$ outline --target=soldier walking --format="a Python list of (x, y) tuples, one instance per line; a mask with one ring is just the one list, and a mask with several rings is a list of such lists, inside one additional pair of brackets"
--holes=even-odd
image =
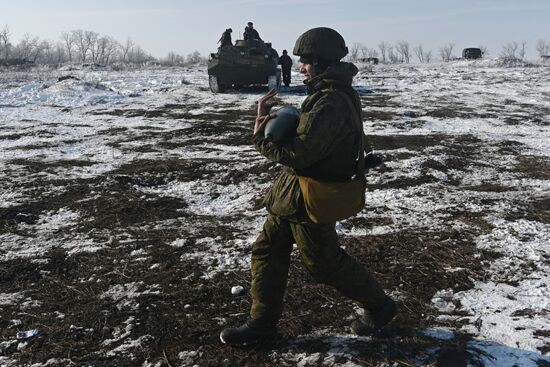
[(291, 252), (295, 242), (306, 268), (317, 281), (330, 285), (365, 309), (365, 313), (350, 324), (354, 332), (360, 335), (371, 335), (379, 331), (393, 319), (397, 312), (397, 306), (393, 299), (386, 294), (378, 282), (366, 268), (339, 246), (334, 223), (315, 223), (308, 214), (304, 206), (304, 197), (300, 188), (298, 176), (329, 182), (346, 182), (365, 167), (357, 158), (359, 149), (365, 147), (362, 129), (361, 104), (358, 94), (352, 87), (352, 80), (359, 70), (353, 64), (339, 61), (349, 52), (340, 34), (329, 28), (314, 28), (301, 35), (296, 42), (293, 53), (301, 58), (300, 72), (305, 76), (308, 95), (301, 107), (301, 117), (294, 137), (276, 143), (264, 137), (264, 125), (271, 118), (269, 100), (277, 93), (272, 91), (260, 99), (253, 137), (255, 148), (267, 158), (285, 166), (266, 196), (265, 202), (268, 213), (263, 229), (252, 248), (251, 271), (252, 276), (250, 293), (252, 298), (250, 317), (241, 327), (223, 329), (220, 335), (221, 342), (236, 346), (251, 345), (261, 342), (278, 339), (277, 324), (282, 314)]
[(283, 82), (285, 86), (286, 87), (290, 87), (289, 86), (291, 82), (291, 70), (293, 62), (291, 58), (288, 55), (287, 50), (283, 50), (282, 54), (277, 63), (281, 65), (282, 71)]

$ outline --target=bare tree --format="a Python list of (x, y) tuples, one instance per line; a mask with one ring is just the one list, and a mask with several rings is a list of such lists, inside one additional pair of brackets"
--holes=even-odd
[(349, 51), (348, 58), (350, 62), (357, 62), (359, 58), (359, 54), (360, 54), (362, 48), (364, 48), (365, 47), (361, 44), (357, 42), (356, 42), (350, 47)]
[(390, 45), (388, 45), (387, 52), (388, 57), (388, 61), (391, 63), (398, 63), (400, 60), (398, 55), (396, 51), (395, 50), (394, 46)]
[(174, 66), (178, 64), (179, 64), (180, 58), (179, 60), (180, 55), (179, 55), (174, 52), (169, 52), (165, 59), (161, 60), (162, 63), (170, 66)]
[(410, 61), (410, 47), (409, 42), (401, 40), (403, 41), (398, 41), (396, 45), (397, 53), (399, 54), (401, 62), (409, 63)]
[(89, 55), (94, 63), (96, 56), (96, 52), (95, 48), (98, 36), (98, 33), (91, 31), (76, 30), (71, 32), (71, 36), (76, 46), (76, 48), (79, 58), (79, 62), (85, 63), (88, 59)]
[(129, 38), (127, 38), (126, 42), (121, 46), (122, 58), (122, 62), (127, 62), (128, 60), (128, 56), (129, 54), (135, 46), (134, 42)]
[(68, 59), (64, 44), (61, 42), (57, 42), (55, 45), (53, 55), (53, 63), (58, 64), (58, 65), (66, 62)]
[(544, 55), (549, 55), (550, 53), (550, 42), (545, 41), (547, 40), (540, 39), (538, 41), (537, 40), (536, 49), (540, 57), (541, 57)]
[(397, 64), (400, 60), (399, 61), (399, 56), (395, 50), (395, 48), (393, 45), (389, 45), (388, 48), (387, 53), (388, 51), (388, 61), (393, 64)]
[(386, 63), (387, 59), (386, 60), (387, 50), (389, 45), (385, 42), (381, 42), (378, 46), (382, 60), (383, 63)]
[(365, 59), (374, 58), (378, 58), (378, 53), (375, 49), (364, 46), (361, 50), (361, 58)]
[(523, 40), (522, 40), (519, 46), (518, 55), (519, 59), (524, 60), (526, 53), (526, 49), (527, 41)]
[(42, 41), (39, 45), (38, 50), (39, 50), (36, 56), (34, 61), (37, 62), (44, 64), (53, 64), (54, 62), (54, 55), (55, 47), (51, 42), (47, 41)]
[(85, 34), (83, 30), (75, 30), (71, 32), (72, 37), (74, 41), (77, 52), (78, 58), (78, 62), (86, 62), (87, 55), (88, 53), (89, 45), (87, 44)]
[(72, 57), (73, 49), (75, 46), (75, 40), (72, 34), (68, 32), (62, 32), (61, 37), (69, 63), (72, 63)]
[(440, 53), (441, 60), (446, 62), (450, 61), (453, 57), (452, 54), (455, 44), (451, 42), (450, 42), (441, 47), (439, 51)]
[(420, 63), (422, 63), (426, 62), (426, 53), (424, 50), (422, 45), (419, 45), (415, 47), (414, 46), (413, 50), (418, 59)]
[(92, 53), (95, 57), (93, 61), (96, 62), (102, 63), (105, 55), (106, 48), (109, 42), (108, 38), (105, 36), (103, 37), (99, 37), (95, 43), (95, 45), (93, 53)]
[(72, 62), (73, 58), (73, 49), (75, 49), (78, 56), (78, 62), (86, 62), (89, 58), (92, 63), (100, 62), (103, 63), (108, 63), (119, 49), (120, 45), (116, 40), (108, 36), (101, 37), (97, 32), (89, 31), (75, 30), (70, 32), (72, 33), (63, 32), (61, 36), (69, 61)]
[(39, 41), (38, 37), (35, 37), (34, 40), (33, 47), (30, 49), (29, 60), (35, 63), (39, 63), (41, 60), (45, 55), (49, 55), (50, 49), (50, 44), (46, 41)]
[[(148, 62), (156, 59), (128, 38), (125, 44), (121, 45), (118, 41), (109, 36), (102, 36), (96, 32), (91, 31), (77, 30), (61, 33), (60, 40), (56, 42), (42, 40), (27, 33), (15, 47), (9, 43), (9, 30), (7, 26), (0, 33), (0, 58), (9, 56), (35, 62), (39, 64), (60, 64), (66, 62), (80, 62), (107, 63), (119, 60), (137, 64)], [(206, 60), (196, 51), (185, 57), (178, 55), (177, 62), (183, 64), (187, 62), (193, 63), (202, 62)], [(6, 45), (12, 46), (10, 51), (6, 51)]]
[(515, 42), (511, 42), (504, 45), (500, 54), (500, 57), (506, 59), (517, 59), (517, 53), (519, 46), (518, 42), (513, 41)]
[(203, 59), (199, 52), (198, 51), (194, 51), (194, 52), (188, 55), (186, 59), (186, 63), (189, 64), (196, 64), (200, 63)]
[(482, 55), (482, 57), (487, 57), (485, 56), (489, 55), (488, 47), (486, 46), (479, 45), (478, 47), (481, 51)]
[(425, 51), (424, 58), (424, 59), (426, 63), (430, 63), (432, 59), (432, 51), (430, 50), (426, 52)]
[(163, 59), (161, 61), (162, 64), (168, 66), (184, 65), (185, 63), (185, 57), (181, 55), (174, 52), (169, 52), (167, 56)]
[(115, 55), (120, 48), (120, 44), (114, 39), (108, 36), (104, 36), (99, 38), (97, 42), (97, 62), (108, 64), (111, 59)]
[(40, 52), (37, 59), (37, 63), (55, 65), (59, 65), (65, 63), (67, 60), (65, 47), (62, 42), (43, 41), (40, 45)]
[(5, 26), (0, 32), (0, 50), (3, 51), (4, 57), (4, 59), (8, 59), (11, 45), (10, 42), (10, 32), (9, 28), (6, 24)]
[(30, 61), (35, 53), (35, 48), (38, 47), (39, 41), (38, 37), (33, 37), (28, 33), (23, 36), (23, 39), (19, 42), (15, 48), (16, 57)]
[(94, 64), (97, 60), (97, 52), (98, 54), (97, 46), (99, 35), (98, 33), (91, 31), (85, 31), (84, 33), (84, 37), (87, 48), (90, 54), (92, 64), (93, 62)]
[(127, 58), (127, 62), (133, 63), (136, 64), (142, 64), (153, 59), (153, 58), (138, 45), (134, 45), (131, 50), (132, 51), (128, 52)]
[(352, 46), (349, 51), (348, 58), (348, 60), (352, 62), (356, 62), (362, 59), (366, 59), (376, 57), (378, 57), (378, 53), (375, 49), (369, 48), (361, 44), (362, 43), (355, 42)]
[(94, 59), (93, 57), (94, 62), (104, 63), (108, 63), (108, 60), (116, 50), (116, 47), (113, 47), (116, 41), (110, 37), (106, 36), (102, 36), (104, 37), (99, 37), (95, 43), (94, 52), (93, 51)]

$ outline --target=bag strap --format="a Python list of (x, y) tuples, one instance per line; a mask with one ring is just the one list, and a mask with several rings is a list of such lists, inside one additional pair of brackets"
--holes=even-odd
[(349, 95), (344, 92), (334, 88), (321, 90), (324, 92), (328, 92), (335, 91), (342, 96), (347, 103), (349, 107), (352, 112), (352, 117), (358, 130), (359, 136), (359, 161), (357, 169), (357, 175), (360, 175), (360, 177), (364, 177), (365, 173), (365, 169), (364, 140), (364, 133), (363, 129), (362, 120), (360, 113), (353, 103)]

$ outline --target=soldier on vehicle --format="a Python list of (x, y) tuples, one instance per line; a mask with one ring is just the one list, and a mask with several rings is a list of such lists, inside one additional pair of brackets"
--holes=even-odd
[(365, 309), (365, 313), (350, 324), (354, 332), (360, 335), (372, 335), (379, 331), (393, 319), (397, 312), (397, 306), (393, 299), (386, 295), (380, 284), (366, 268), (339, 246), (334, 221), (326, 223), (316, 223), (304, 203), (305, 197), (300, 185), (304, 177), (326, 182), (351, 182), (353, 176), (363, 180), (367, 159), (363, 165), (363, 150), (371, 152), (364, 135), (361, 114), (361, 102), (357, 93), (352, 86), (352, 81), (358, 70), (354, 64), (339, 61), (349, 52), (339, 32), (329, 28), (314, 28), (301, 35), (296, 42), (293, 53), (301, 58), (300, 72), (305, 76), (308, 95), (301, 107), (301, 115), (295, 135), (285, 140), (275, 142), (264, 137), (265, 124), (272, 118), (269, 101), (277, 92), (272, 91), (260, 99), (253, 137), (255, 148), (267, 158), (285, 166), (266, 196), (265, 204), (269, 213), (261, 233), (252, 247), (251, 272), (252, 276), (250, 294), (252, 298), (250, 317), (241, 327), (224, 329), (220, 335), (222, 342), (233, 345), (248, 345), (278, 339), (276, 326), (282, 314), (291, 252), (295, 243), (307, 269), (317, 281), (330, 285)]
[(244, 35), (243, 36), (244, 40), (261, 40), (260, 36), (256, 29), (253, 28), (253, 24), (252, 22), (248, 22), (247, 27), (245, 27)]
[(220, 47), (228, 46), (232, 46), (232, 40), (231, 36), (232, 30), (231, 28), (227, 28), (223, 33), (218, 43), (220, 43)]
[(283, 82), (285, 86), (286, 87), (290, 87), (289, 86), (291, 82), (291, 70), (293, 63), (293, 62), (289, 55), (288, 57), (287, 50), (283, 50), (282, 54), (277, 63), (281, 65), (282, 71)]

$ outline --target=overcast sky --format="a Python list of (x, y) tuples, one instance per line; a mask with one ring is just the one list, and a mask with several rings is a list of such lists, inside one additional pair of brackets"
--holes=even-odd
[(59, 40), (61, 32), (79, 29), (92, 31), (111, 36), (122, 42), (130, 38), (154, 56), (163, 57), (171, 50), (184, 55), (197, 50), (204, 55), (215, 51), (220, 34), (228, 27), (233, 28), (233, 39), (239, 38), (247, 22), (252, 21), (263, 39), (271, 42), (278, 51), (292, 48), (297, 37), (309, 28), (321, 26), (333, 27), (342, 34), (349, 46), (356, 42), (375, 48), (382, 41), (393, 43), (405, 39), (413, 46), (420, 44), (437, 54), (437, 49), (449, 41), (456, 44), (455, 52), (458, 56), (462, 47), (488, 46), (490, 58), (497, 56), (506, 42), (527, 40), (528, 57), (536, 57), (535, 46), (538, 39), (550, 40), (550, 0), (176, 0), (4, 0), (0, 0), (0, 28), (8, 25), (12, 35), (12, 43), (16, 43), (27, 33), (47, 40)]

